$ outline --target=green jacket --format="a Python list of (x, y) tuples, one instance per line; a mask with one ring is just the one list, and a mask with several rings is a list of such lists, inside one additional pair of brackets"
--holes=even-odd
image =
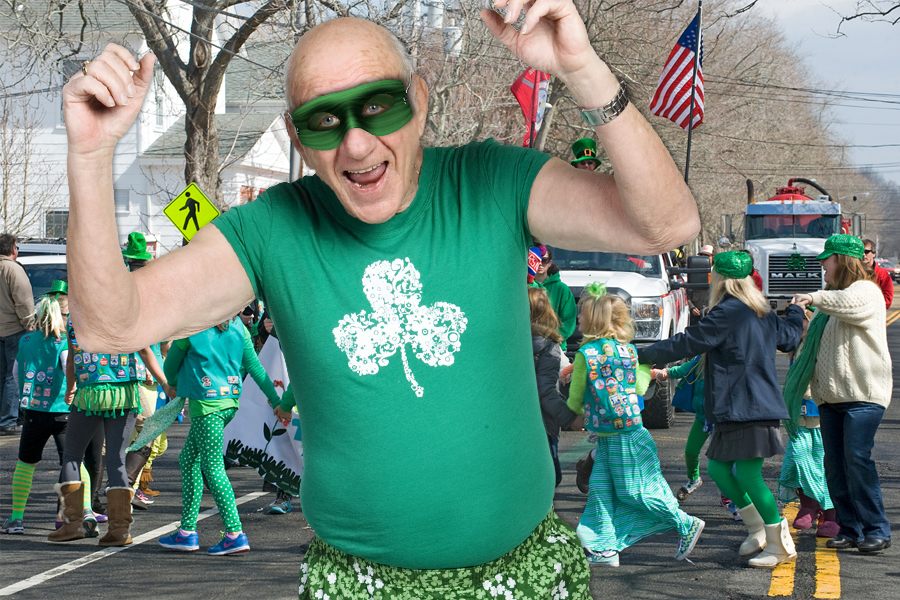
[(566, 341), (574, 332), (576, 327), (577, 309), (573, 294), (569, 288), (560, 278), (558, 272), (547, 277), (540, 285), (545, 288), (549, 296), (550, 302), (560, 321), (559, 333), (563, 338), (561, 346), (564, 351), (567, 346)]

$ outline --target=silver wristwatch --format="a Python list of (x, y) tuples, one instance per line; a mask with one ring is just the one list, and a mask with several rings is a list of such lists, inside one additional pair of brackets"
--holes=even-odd
[(611, 121), (623, 112), (629, 102), (628, 96), (625, 87), (620, 83), (619, 91), (613, 99), (607, 104), (601, 108), (589, 109), (580, 109), (583, 119), (592, 127), (605, 124)]

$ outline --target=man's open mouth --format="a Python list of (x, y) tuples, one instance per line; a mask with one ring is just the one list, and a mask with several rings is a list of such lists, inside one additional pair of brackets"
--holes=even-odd
[(351, 170), (344, 171), (344, 176), (358, 187), (364, 187), (372, 185), (380, 181), (386, 172), (389, 163), (386, 161), (382, 163), (366, 169), (350, 171)]

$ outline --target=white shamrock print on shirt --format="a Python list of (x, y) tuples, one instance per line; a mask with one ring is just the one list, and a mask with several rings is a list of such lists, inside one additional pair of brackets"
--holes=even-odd
[(366, 268), (362, 280), (363, 290), (372, 308), (372, 312), (363, 311), (344, 316), (333, 331), (337, 346), (347, 355), (349, 368), (360, 375), (371, 375), (389, 364), (388, 358), (400, 350), (405, 375), (417, 397), (421, 397), (425, 391), (416, 381), (407, 357), (406, 346), (411, 346), (417, 358), (430, 366), (448, 366), (454, 364), (454, 353), (460, 349), (460, 338), (467, 325), (467, 319), (459, 307), (445, 302), (437, 302), (430, 306), (421, 306), (422, 286), (419, 273), (409, 259), (398, 259), (391, 261), (378, 261)]

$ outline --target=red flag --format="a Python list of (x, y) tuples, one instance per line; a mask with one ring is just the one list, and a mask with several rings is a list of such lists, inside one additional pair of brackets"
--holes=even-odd
[(655, 115), (667, 118), (687, 131), (691, 101), (692, 84), (695, 55), (699, 36), (700, 57), (698, 65), (691, 130), (703, 122), (704, 104), (704, 92), (702, 70), (703, 51), (700, 30), (700, 16), (699, 12), (681, 36), (669, 56), (650, 105), (650, 112)]
[(526, 121), (526, 129), (524, 146), (530, 146), (533, 138), (540, 129), (547, 100), (550, 75), (529, 67), (510, 87), (513, 94), (522, 108)]

